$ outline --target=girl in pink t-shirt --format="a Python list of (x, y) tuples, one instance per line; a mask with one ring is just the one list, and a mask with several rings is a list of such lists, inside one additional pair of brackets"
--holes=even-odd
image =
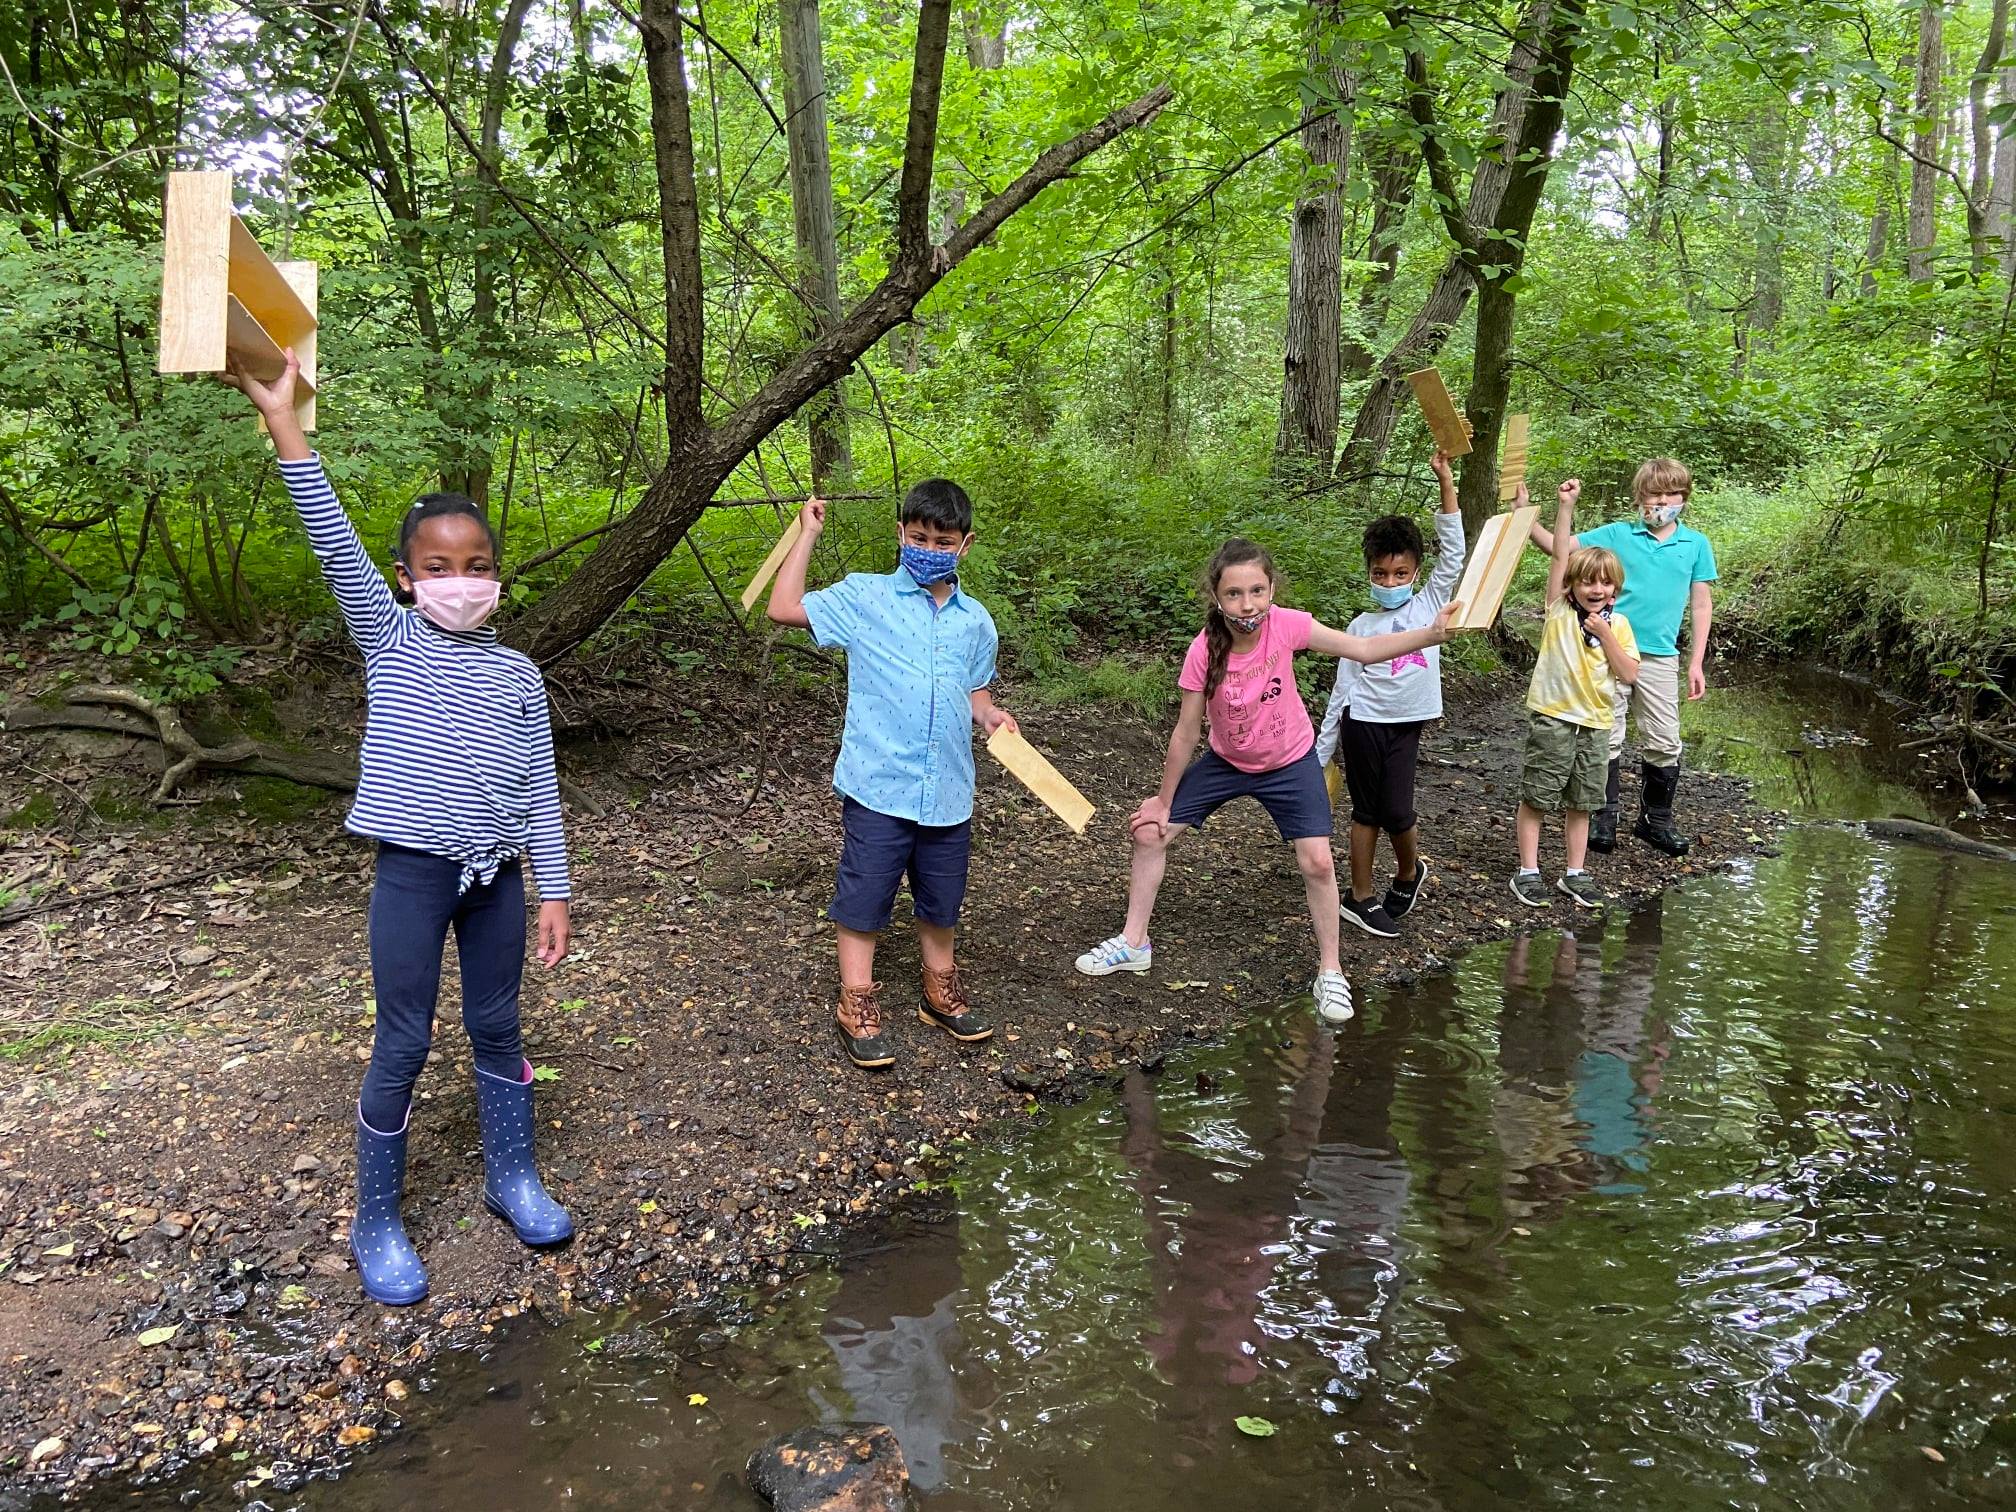
[[(1205, 574), (1207, 613), (1204, 627), (1188, 649), (1179, 682), (1183, 697), (1159, 789), (1132, 814), (1133, 853), (1128, 906), (1123, 931), (1078, 958), (1076, 968), (1089, 976), (1148, 970), (1153, 960), (1148, 928), (1172, 840), (1237, 796), (1253, 796), (1270, 812), (1282, 837), (1295, 846), (1319, 949), (1319, 971), (1312, 988), (1321, 1016), (1334, 1023), (1352, 1016), (1351, 992), (1339, 966), (1339, 895), (1331, 846), (1332, 820), (1310, 718), (1294, 677), (1293, 653), (1304, 649), (1368, 663), (1400, 657), (1448, 639), (1447, 623), (1461, 605), (1450, 604), (1428, 628), (1396, 634), (1361, 638), (1324, 626), (1305, 612), (1273, 606), (1277, 574), (1268, 552), (1248, 540), (1232, 539), (1219, 548)], [(1209, 750), (1194, 762), (1190, 761), (1209, 715)]]

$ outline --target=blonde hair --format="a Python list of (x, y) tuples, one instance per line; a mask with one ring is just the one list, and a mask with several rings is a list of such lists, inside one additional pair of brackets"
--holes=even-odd
[(1692, 478), (1690, 470), (1678, 460), (1668, 457), (1647, 460), (1637, 470), (1632, 484), (1634, 501), (1641, 503), (1653, 493), (1678, 492), (1685, 498), (1691, 498)]
[(1625, 575), (1619, 557), (1613, 552), (1603, 547), (1581, 547), (1572, 552), (1566, 561), (1563, 583), (1564, 591), (1590, 584), (1609, 584), (1621, 591), (1625, 582)]

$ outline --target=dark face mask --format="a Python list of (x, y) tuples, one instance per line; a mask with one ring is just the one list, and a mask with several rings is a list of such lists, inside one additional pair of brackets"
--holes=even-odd
[[(1586, 645), (1591, 648), (1598, 647), (1601, 643), (1597, 637), (1584, 627), (1581, 633)], [(1613, 605), (1607, 605), (1595, 613), (1607, 624), (1613, 619)], [(1581, 618), (1587, 619), (1591, 611), (1583, 610), (1578, 603), (1577, 607)]]

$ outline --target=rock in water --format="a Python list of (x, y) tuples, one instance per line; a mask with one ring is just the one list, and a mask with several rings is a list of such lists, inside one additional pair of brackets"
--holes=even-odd
[(751, 1455), (745, 1471), (750, 1487), (780, 1512), (910, 1512), (908, 1465), (891, 1428), (866, 1422), (804, 1428), (774, 1439)]

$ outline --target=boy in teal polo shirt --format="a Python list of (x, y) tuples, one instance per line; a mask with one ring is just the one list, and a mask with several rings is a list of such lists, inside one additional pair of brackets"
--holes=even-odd
[(966, 890), (975, 777), (971, 730), (1017, 729), (1013, 717), (992, 702), (998, 637), (990, 614), (958, 587), (958, 565), (973, 541), (971, 501), (956, 483), (934, 478), (911, 489), (899, 510), (899, 564), (891, 574), (855, 573), (820, 591), (805, 592), (807, 565), (826, 518), (823, 500), (810, 499), (800, 512), (801, 533), (778, 573), (767, 614), (775, 623), (809, 629), (819, 645), (847, 652), (848, 696), (842, 745), (832, 782), (842, 801), (844, 842), (829, 916), (837, 926), (840, 985), (836, 1029), (850, 1059), (862, 1067), (887, 1067), (895, 1058), (883, 1029), (874, 965), (878, 938), (890, 921), (896, 891), (908, 874), (924, 972), (919, 1016), (965, 1043), (982, 1042), (994, 1032), (967, 998), (954, 955), (954, 931)]
[[(1641, 813), (1633, 834), (1671, 857), (1685, 856), (1690, 844), (1674, 827), (1673, 810), (1681, 759), (1679, 638), (1683, 616), (1692, 615), (1686, 691), (1689, 701), (1705, 696), (1705, 658), (1712, 621), (1711, 583), (1719, 577), (1712, 547), (1704, 535), (1678, 522), (1691, 493), (1691, 474), (1682, 462), (1658, 457), (1641, 465), (1632, 483), (1639, 519), (1612, 522), (1576, 536), (1571, 545), (1605, 547), (1619, 556), (1626, 582), (1615, 607), (1636, 631), (1640, 666), (1636, 684), (1617, 686), (1611, 735), (1606, 807), (1592, 819), (1589, 848), (1606, 853), (1614, 849), (1619, 805), (1621, 756), (1625, 740), (1627, 712), (1637, 723), (1641, 761)], [(1535, 521), (1531, 539), (1551, 554), (1552, 534)]]

